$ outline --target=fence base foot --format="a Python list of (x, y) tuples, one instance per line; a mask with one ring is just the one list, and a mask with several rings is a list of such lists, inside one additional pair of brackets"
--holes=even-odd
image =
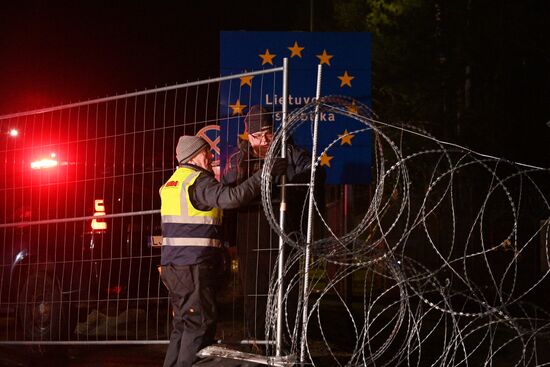
[[(285, 366), (294, 365), (296, 361), (296, 357), (293, 355), (274, 357), (267, 356), (243, 352), (226, 347), (217, 345), (212, 345), (201, 350), (196, 354), (201, 358), (214, 357), (244, 361), (255, 363), (262, 365), (277, 366)], [(198, 366), (201, 366), (199, 362)]]

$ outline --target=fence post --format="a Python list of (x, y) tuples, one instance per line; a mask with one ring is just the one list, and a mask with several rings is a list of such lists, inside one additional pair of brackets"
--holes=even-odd
[(315, 171), (316, 156), (318, 133), (318, 129), (319, 111), (320, 107), (319, 102), (321, 91), (322, 65), (319, 63), (317, 71), (316, 102), (313, 132), (311, 160), (311, 167), (309, 189), (308, 216), (308, 221), (305, 253), (304, 276), (303, 295), (302, 330), (300, 357), (300, 362), (305, 362), (305, 347), (307, 330), (306, 330), (308, 314), (309, 271), (311, 244), (313, 240), (313, 211)]
[[(281, 356), (282, 345), (283, 315), (282, 311), (283, 297), (284, 258), (284, 242), (282, 236), (279, 236), (279, 250), (278, 273), (277, 315), (276, 344), (276, 356)], [(282, 124), (281, 129), (282, 133), (281, 156), (282, 158), (286, 158), (286, 129), (288, 110), (288, 58), (283, 58), (283, 87)], [(279, 223), (282, 232), (284, 230), (285, 225), (286, 203), (286, 175), (281, 176), (281, 197)]]

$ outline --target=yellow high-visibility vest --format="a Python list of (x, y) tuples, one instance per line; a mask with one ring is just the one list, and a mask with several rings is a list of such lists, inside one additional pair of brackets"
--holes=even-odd
[(222, 217), (222, 209), (214, 208), (208, 211), (202, 211), (194, 207), (189, 197), (189, 188), (195, 181), (201, 172), (189, 167), (180, 167), (160, 189), (161, 201), (161, 212), (163, 239), (162, 246), (202, 246), (221, 247), (221, 242), (219, 236)]

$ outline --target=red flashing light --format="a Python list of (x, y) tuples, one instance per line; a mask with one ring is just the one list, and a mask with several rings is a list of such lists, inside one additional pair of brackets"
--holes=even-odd
[(47, 159), (45, 158), (40, 160), (31, 162), (30, 167), (31, 165), (31, 169), (43, 169), (50, 168), (58, 166), (58, 161), (54, 159)]
[[(94, 213), (94, 217), (100, 217), (106, 215), (104, 203), (104, 199), (96, 199), (94, 202), (94, 207), (95, 211)], [(107, 228), (107, 223), (103, 221), (100, 219), (96, 219), (94, 218), (91, 223), (91, 226), (92, 230), (99, 231), (105, 231)]]
[(49, 158), (44, 158), (40, 160), (31, 162), (31, 169), (43, 169), (55, 167), (59, 165), (59, 164), (56, 158), (56, 154), (55, 153), (51, 153)]

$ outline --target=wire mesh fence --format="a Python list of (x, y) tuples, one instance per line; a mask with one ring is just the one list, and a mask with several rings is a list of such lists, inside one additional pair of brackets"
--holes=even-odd
[[(314, 185), (326, 192), (327, 205), (314, 199), (315, 215), (322, 223), (319, 240), (306, 239), (305, 229), (313, 229), (304, 206), (309, 195), (316, 196), (308, 173), (305, 184), (289, 183), (288, 207), (285, 229), (276, 226), (276, 190), (269, 174), (262, 177), (263, 206), (240, 208), (225, 224), (229, 241), (236, 238), (237, 248), (228, 248), (226, 281), (220, 301), (219, 337), (228, 342), (248, 339), (268, 345), (262, 351), (270, 357), (277, 332), (283, 332), (285, 357), (300, 354), (300, 361), (321, 365), (421, 365), (473, 363), (477, 365), (516, 359), (517, 365), (532, 365), (535, 358), (545, 364), (550, 359), (540, 343), (548, 340), (548, 237), (548, 169), (511, 162), (437, 139), (414, 127), (377, 121), (368, 108), (346, 97), (323, 97), (292, 112), (282, 133), (275, 134), (262, 166), (268, 171), (284, 140), (302, 127), (311, 133), (313, 117), (324, 112), (353, 120), (355, 128), (320, 146), (310, 172), (330, 161), (331, 148), (359, 135), (374, 133), (373, 183), (363, 193), (355, 192), (350, 230), (339, 216), (335, 188)], [(167, 292), (159, 277), (160, 198), (157, 191), (175, 169), (174, 149), (181, 134), (199, 134), (210, 142), (220, 180), (234, 157), (219, 141), (230, 141), (228, 125), (239, 119), (253, 100), (275, 101), (282, 67), (244, 75), (214, 79), (37, 111), (0, 116), (0, 130), (18, 129), (1, 138), (0, 228), (2, 278), (0, 343), (166, 343), (169, 334), (171, 314)], [(282, 269), (284, 289), (273, 275), (278, 265), (279, 234), (288, 250)], [(246, 170), (256, 170), (259, 163), (250, 157), (240, 161)], [(240, 94), (250, 74), (259, 82)], [(274, 103), (273, 117), (280, 120), (282, 105)]]
[[(274, 97), (274, 86), (281, 83), (282, 67), (262, 71), (189, 83), (39, 110), (0, 116), (0, 130), (4, 132), (0, 146), (0, 196), (3, 204), (0, 213), (1, 262), (0, 305), (2, 320), (0, 343), (38, 343), (167, 342), (171, 313), (167, 291), (159, 278), (161, 228), (159, 187), (170, 177), (176, 166), (175, 149), (179, 136), (186, 134), (200, 135), (210, 143), (214, 157), (214, 169), (219, 179), (220, 165), (220, 121), (230, 122), (242, 118), (244, 108), (255, 93)], [(232, 305), (226, 307), (235, 331), (240, 329), (235, 320), (235, 302), (239, 304), (237, 262), (228, 249), (227, 272), (233, 272), (225, 299)], [(257, 80), (244, 97), (238, 91), (243, 79), (252, 76)]]

